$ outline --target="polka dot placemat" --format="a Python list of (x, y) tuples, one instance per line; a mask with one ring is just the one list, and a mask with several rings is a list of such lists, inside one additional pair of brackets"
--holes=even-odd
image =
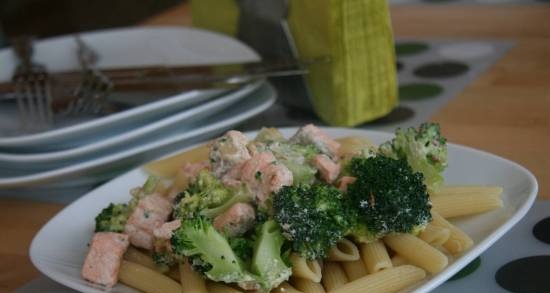
[[(419, 124), (427, 120), (446, 103), (462, 91), (465, 87), (499, 59), (513, 44), (509, 42), (503, 41), (438, 40), (430, 39), (399, 39), (394, 43), (397, 57), (396, 68), (398, 73), (400, 104), (394, 111), (385, 117), (358, 126), (362, 128), (388, 131), (392, 132), (396, 127), (406, 127)], [(280, 104), (276, 104), (272, 108), (241, 126), (239, 130), (252, 130), (267, 125), (278, 127), (302, 125), (308, 123), (324, 124), (314, 114), (296, 109), (290, 109)]]
[(393, 5), (394, 4), (506, 4), (522, 4), (545, 3), (550, 3), (550, 0), (389, 0), (389, 3)]
[[(550, 241), (550, 200), (537, 200), (526, 216), (507, 233), (480, 256), (478, 265), (475, 261), (454, 277), (431, 292), (435, 293), (493, 292), (534, 293), (550, 293)], [(467, 270), (469, 275), (464, 275)]]

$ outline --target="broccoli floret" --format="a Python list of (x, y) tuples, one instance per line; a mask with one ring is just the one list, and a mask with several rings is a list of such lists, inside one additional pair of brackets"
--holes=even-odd
[(352, 159), (348, 168), (350, 173), (358, 179), (347, 187), (347, 199), (350, 205), (355, 211), (351, 214), (354, 219), (354, 225), (350, 233), (360, 241), (369, 241), (391, 233), (415, 233), (431, 221), (431, 205), (421, 173), (415, 173), (404, 159), (394, 159), (379, 155), (371, 158), (357, 157)]
[(200, 217), (195, 217), (183, 221), (182, 226), (174, 231), (171, 241), (173, 252), (177, 256), (199, 257), (203, 267), (211, 268), (204, 272), (205, 276), (214, 281), (222, 281), (228, 283), (255, 282), (254, 276), (248, 273), (245, 269), (241, 259), (235, 254), (226, 238), (214, 228), (211, 222), (207, 219)]
[(284, 240), (277, 222), (270, 220), (262, 224), (256, 237), (254, 253), (251, 266), (251, 272), (258, 276), (258, 282), (264, 290), (269, 291), (277, 286), (281, 283), (289, 278), (292, 273), (292, 269), (283, 262), (281, 250), (284, 243)]
[(134, 209), (142, 198), (153, 193), (160, 180), (154, 176), (149, 176), (145, 183), (140, 187), (135, 188), (131, 190), (132, 199), (130, 200), (128, 204), (123, 203), (115, 204), (111, 203), (108, 207), (104, 208), (95, 218), (96, 225), (95, 230), (97, 232), (113, 232), (122, 233), (124, 229), (127, 220)]
[(396, 159), (406, 159), (409, 164), (415, 172), (421, 172), (424, 176), (424, 182), (429, 190), (433, 190), (443, 183), (443, 172), (447, 166), (447, 156), (446, 139), (441, 136), (439, 124), (434, 123), (424, 123), (417, 129), (411, 127), (406, 130), (398, 129), (396, 131), (395, 138), (390, 141), (384, 143), (380, 146), (379, 152), (384, 155)]
[(108, 207), (105, 208), (96, 216), (95, 221), (96, 225), (95, 228), (95, 232), (112, 232), (123, 233), (126, 222), (131, 212), (130, 207), (126, 204), (122, 203), (116, 204), (111, 203)]
[(165, 270), (167, 270), (167, 268), (172, 266), (176, 264), (177, 260), (174, 255), (170, 252), (166, 250), (162, 250), (164, 251), (154, 251), (152, 255), (153, 260), (157, 265)]
[(247, 188), (242, 188), (230, 189), (224, 186), (220, 180), (207, 171), (201, 171), (195, 180), (176, 200), (178, 202), (174, 210), (174, 217), (184, 219), (202, 216), (209, 218), (213, 218), (222, 213), (234, 204), (238, 202), (249, 202), (253, 199), (249, 194)]
[(149, 176), (144, 184), (140, 187), (135, 188), (130, 191), (132, 198), (129, 202), (128, 205), (131, 210), (133, 210), (141, 199), (153, 193), (160, 182), (159, 178), (155, 176)]
[(326, 257), (326, 252), (342, 238), (349, 228), (348, 214), (347, 207), (343, 202), (343, 195), (341, 191), (332, 186), (324, 184), (316, 184), (314, 185), (308, 185), (286, 186), (274, 195), (273, 203), (274, 211), (274, 218), (282, 228), (284, 237), (291, 241), (292, 249), (308, 259), (316, 259)]
[(321, 152), (313, 145), (306, 145), (292, 144), (287, 142), (275, 141), (258, 147), (258, 150), (263, 151), (271, 151), (277, 160), (287, 167), (293, 173), (293, 182), (295, 185), (300, 184), (311, 184), (315, 180), (315, 176), (318, 170), (310, 164), (310, 162), (314, 156)]
[(255, 240), (250, 237), (247, 238), (243, 237), (232, 237), (228, 239), (230, 245), (233, 250), (238, 257), (245, 262), (246, 262), (252, 259), (252, 257), (254, 249), (254, 241)]

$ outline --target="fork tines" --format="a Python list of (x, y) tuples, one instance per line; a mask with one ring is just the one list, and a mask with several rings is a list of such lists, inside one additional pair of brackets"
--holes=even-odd
[(51, 104), (52, 100), (48, 75), (43, 66), (34, 64), (27, 69), (19, 68), (13, 78), (15, 86), (16, 101), (22, 130), (29, 131), (33, 131), (42, 130), (50, 126), (53, 120), (53, 114), (51, 108)]

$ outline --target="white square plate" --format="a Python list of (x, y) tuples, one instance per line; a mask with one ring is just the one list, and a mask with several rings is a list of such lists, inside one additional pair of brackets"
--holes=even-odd
[[(502, 197), (505, 206), (501, 209), (454, 222), (476, 241), (474, 247), (451, 262), (445, 270), (426, 279), (410, 290), (410, 292), (421, 293), (430, 291), (449, 278), (488, 248), (525, 215), (535, 200), (538, 188), (535, 177), (526, 169), (513, 162), (494, 155), (467, 147), (449, 144), (449, 166), (445, 174), (447, 184), (457, 184), (500, 185), (504, 190)], [(94, 217), (111, 202), (125, 202), (130, 198), (129, 190), (143, 183), (148, 175), (139, 167), (92, 191), (64, 209), (44, 226), (34, 239), (30, 249), (30, 257), (33, 263), (42, 273), (61, 284), (82, 292), (96, 293), (103, 292), (89, 286), (80, 277), (80, 271), (94, 228)], [(340, 137), (354, 135), (368, 136), (374, 143), (380, 143), (391, 138), (393, 134), (361, 130), (334, 128), (324, 128), (331, 137)], [(119, 283), (110, 292), (138, 292)], [(289, 137), (297, 128), (287, 128), (281, 131)]]
[[(259, 56), (249, 47), (236, 39), (217, 33), (195, 28), (171, 27), (129, 27), (81, 33), (81, 38), (100, 55), (97, 66), (101, 69), (110, 68), (150, 66), (185, 66), (253, 62), (259, 60)], [(103, 137), (120, 134), (126, 130), (138, 127), (167, 115), (227, 92), (221, 89), (207, 89), (190, 91), (169, 96), (137, 107), (100, 117), (89, 116), (77, 117), (58, 117), (51, 129), (42, 132), (32, 133), (21, 132), (15, 103), (4, 103), (0, 109), (0, 148), (16, 152), (23, 150), (30, 151), (60, 150), (91, 142)], [(79, 70), (80, 66), (76, 55), (77, 45), (73, 35), (65, 35), (42, 40), (36, 43), (34, 60), (45, 65), (51, 73), (70, 70)], [(0, 81), (6, 81), (10, 79), (17, 64), (16, 59), (10, 47), (0, 50)], [(140, 93), (133, 93), (132, 98), (137, 99)]]

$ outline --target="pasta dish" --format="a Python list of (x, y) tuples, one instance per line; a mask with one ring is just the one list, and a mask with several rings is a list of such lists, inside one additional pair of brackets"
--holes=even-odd
[(199, 292), (267, 292), (314, 293), (397, 292), (443, 270), (453, 258), (473, 247), (472, 239), (447, 219), (490, 211), (502, 207), (502, 188), (495, 186), (451, 186), (445, 184), (443, 174), (447, 164), (447, 145), (436, 123), (424, 123), (417, 128), (397, 129), (394, 138), (375, 147), (366, 137), (331, 138), (321, 129), (311, 124), (301, 127), (293, 136), (286, 138), (276, 128), (263, 128), (252, 140), (239, 131), (231, 130), (207, 144), (150, 164), (145, 169), (151, 174), (145, 183), (129, 191), (131, 196), (128, 202), (110, 204), (95, 217), (95, 231), (81, 271), (82, 278), (93, 286), (108, 289), (120, 282), (146, 293)]

